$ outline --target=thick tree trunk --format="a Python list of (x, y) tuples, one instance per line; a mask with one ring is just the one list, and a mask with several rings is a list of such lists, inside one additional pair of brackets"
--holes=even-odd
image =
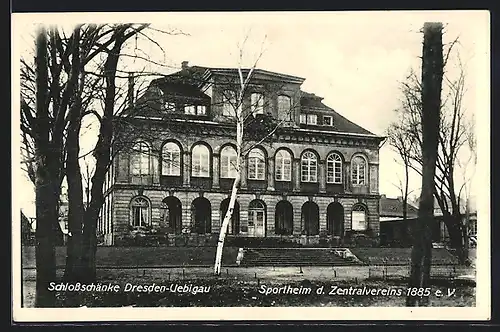
[[(64, 279), (68, 282), (77, 282), (81, 280), (82, 264), (82, 233), (84, 209), (83, 200), (83, 189), (81, 172), (79, 162), (79, 155), (80, 149), (79, 138), (81, 123), (81, 94), (82, 85), (75, 93), (74, 100), (69, 112), (69, 122), (67, 136), (67, 160), (66, 165), (67, 171), (68, 193), (68, 229), (69, 235), (67, 245), (67, 250), (66, 265)], [(80, 33), (79, 29), (75, 29), (74, 35), (74, 40), (72, 53), (73, 57), (72, 70), (72, 78), (79, 76), (80, 62), (79, 37)], [(77, 292), (66, 294), (66, 306), (79, 306), (79, 297)]]
[(429, 287), (432, 249), (432, 224), (434, 220), (434, 195), (435, 185), (434, 181), (437, 156), (440, 115), (442, 76), (443, 76), (442, 23), (424, 23), (424, 35), (422, 65), (422, 151), (423, 162), (422, 171), (422, 188), (419, 205), (418, 220), (415, 231), (414, 242), (411, 255), (411, 269), (409, 281), (410, 294), (406, 300), (407, 306), (427, 306), (429, 300), (428, 296), (419, 297), (417, 293), (412, 293), (411, 289), (424, 289)]
[(47, 170), (47, 165), (38, 164), (36, 174), (36, 236), (36, 296), (35, 303), (36, 307), (55, 307), (55, 293), (48, 290), (49, 283), (56, 281), (56, 271), (55, 248), (56, 236), (58, 229), (58, 213), (57, 209), (58, 191), (55, 186), (59, 179), (51, 176)]
[(108, 54), (104, 67), (104, 74), (106, 83), (103, 115), (101, 119), (98, 141), (94, 150), (94, 156), (96, 160), (95, 172), (92, 178), (91, 199), (84, 216), (83, 247), (84, 252), (83, 259), (83, 264), (85, 268), (84, 277), (87, 282), (95, 281), (96, 277), (96, 261), (97, 241), (96, 234), (97, 226), (100, 210), (104, 202), (103, 189), (106, 174), (111, 158), (111, 148), (113, 133), (113, 120), (116, 92), (116, 72), (121, 48), (124, 42), (124, 30), (115, 31), (115, 43), (112, 49)]
[(48, 111), (48, 66), (47, 33), (43, 26), (38, 32), (36, 38), (36, 54), (35, 61), (36, 83), (36, 104), (37, 122), (33, 130), (34, 134), (36, 167), (35, 174), (35, 186), (36, 196), (35, 200), (36, 212), (36, 290), (35, 307), (55, 307), (55, 293), (48, 290), (49, 283), (55, 281), (56, 275), (55, 246), (55, 237), (58, 224), (58, 218), (57, 203), (59, 191), (57, 187), (59, 181), (54, 164), (58, 161), (54, 159), (49, 139), (49, 133), (50, 123)]
[(454, 251), (461, 264), (465, 264), (467, 261), (467, 253), (464, 249), (465, 246), (461, 215), (457, 215), (446, 213), (443, 216), (443, 220), (445, 224), (446, 228), (448, 232), (450, 242), (450, 246)]

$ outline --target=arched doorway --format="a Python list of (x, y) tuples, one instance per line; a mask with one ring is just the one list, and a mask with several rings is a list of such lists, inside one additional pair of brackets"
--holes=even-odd
[(191, 214), (194, 228), (193, 231), (194, 233), (201, 234), (211, 233), (211, 204), (209, 200), (203, 197), (199, 197), (194, 199), (191, 205)]
[(170, 196), (162, 200), (163, 206), (161, 219), (162, 218), (163, 223), (169, 228), (168, 233), (178, 234), (182, 234), (182, 205), (179, 199), (173, 196)]
[(304, 203), (302, 207), (301, 214), (302, 223), (303, 227), (303, 235), (319, 235), (319, 209), (317, 204), (313, 202), (309, 201)]
[(293, 208), (292, 204), (288, 201), (283, 200), (277, 203), (276, 207), (275, 216), (275, 234), (280, 235), (291, 235), (293, 232)]
[[(228, 226), (228, 234), (239, 234), (240, 232), (240, 211), (239, 204), (236, 200), (235, 203), (232, 215), (230, 224)], [(220, 209), (220, 218), (221, 226), (228, 208), (230, 199), (226, 198), (221, 202)]]
[(266, 207), (263, 201), (259, 200), (254, 200), (249, 203), (248, 218), (248, 234), (251, 236), (264, 237), (266, 233)]
[(327, 210), (327, 229), (328, 235), (341, 236), (341, 238), (344, 234), (344, 210), (341, 204), (337, 202), (333, 202), (328, 205)]

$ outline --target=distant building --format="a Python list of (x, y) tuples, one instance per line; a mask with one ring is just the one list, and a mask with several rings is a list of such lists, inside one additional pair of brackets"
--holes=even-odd
[[(418, 208), (407, 202), (407, 217), (405, 221), (403, 218), (403, 202), (402, 197), (394, 198), (388, 198), (384, 195), (381, 195), (380, 204), (380, 228), (381, 246), (408, 247), (412, 245), (412, 227), (418, 220)], [(443, 214), (436, 201), (435, 203), (434, 214), (436, 222), (433, 226), (433, 242), (445, 244), (449, 242), (449, 235), (445, 224), (443, 220)], [(468, 222), (467, 226), (469, 238), (474, 237), (471, 242), (475, 241), (475, 237), (477, 234), (477, 212), (467, 213), (465, 208), (462, 217), (464, 223)]]

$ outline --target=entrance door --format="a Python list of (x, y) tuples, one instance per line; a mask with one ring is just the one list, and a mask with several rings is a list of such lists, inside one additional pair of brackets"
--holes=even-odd
[(249, 210), (248, 230), (250, 236), (261, 237), (265, 237), (265, 229), (266, 221), (265, 206), (261, 201), (255, 200), (250, 203)]

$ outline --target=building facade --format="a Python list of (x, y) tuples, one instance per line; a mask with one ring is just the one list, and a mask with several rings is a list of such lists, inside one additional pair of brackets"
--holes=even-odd
[[(331, 246), (346, 245), (359, 237), (370, 239), (375, 246), (379, 238), (379, 147), (384, 138), (373, 134), (350, 121), (321, 102), (323, 98), (301, 90), (304, 78), (255, 69), (242, 98), (242, 115), (246, 115), (240, 185), (227, 237), (228, 241), (238, 239), (243, 246), (246, 240), (267, 239), (266, 243), (281, 242)], [(231, 188), (235, 177), (236, 147), (235, 107), (240, 85), (238, 69), (192, 67), (183, 61), (183, 68), (178, 72), (152, 81), (144, 94), (131, 104), (122, 117), (117, 142), (113, 147), (113, 156), (105, 187), (105, 201), (98, 227), (107, 245), (118, 244), (123, 237), (138, 227), (146, 228), (165, 239), (167, 245), (215, 245), (224, 215), (227, 210)], [(249, 70), (243, 70), (244, 78)], [(129, 89), (134, 89), (132, 80)]]

